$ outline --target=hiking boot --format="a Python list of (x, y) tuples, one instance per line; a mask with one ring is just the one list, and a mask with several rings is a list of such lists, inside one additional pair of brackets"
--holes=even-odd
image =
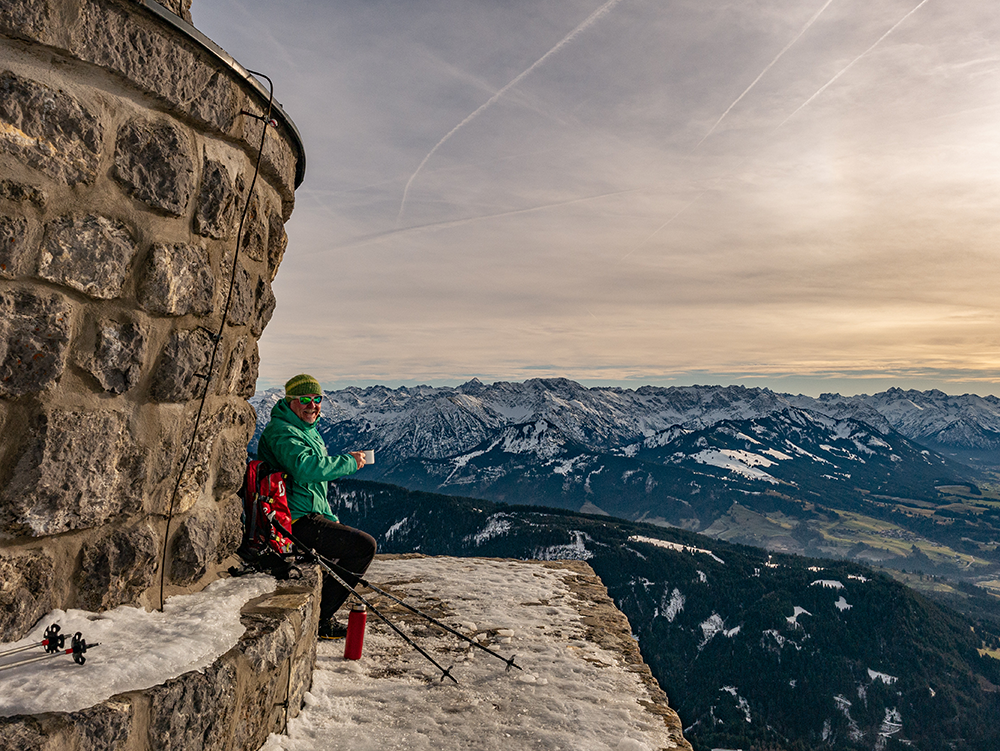
[(347, 625), (342, 623), (332, 617), (330, 618), (321, 620), (319, 625), (318, 634), (318, 639), (340, 639), (346, 637), (347, 631)]

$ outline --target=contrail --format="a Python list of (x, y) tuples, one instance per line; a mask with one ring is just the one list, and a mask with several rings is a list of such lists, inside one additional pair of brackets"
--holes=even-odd
[(340, 250), (363, 246), (399, 235), (418, 231), (447, 229), (475, 222), (538, 212), (550, 209), (609, 197), (645, 191), (647, 188), (631, 188), (556, 202), (491, 214), (468, 217), (394, 229), (357, 237), (337, 246)]
[(791, 118), (815, 99), (852, 67), (856, 63), (868, 54), (905, 21), (925, 4), (929, 0), (923, 0), (888, 30), (873, 44), (866, 50), (854, 59), (793, 112), (777, 127), (780, 128), (788, 122)]
[(575, 39), (578, 35), (614, 8), (622, 0), (609, 0), (586, 19), (532, 65), (507, 84), (482, 105), (449, 131), (431, 150), (424, 158), (406, 183), (397, 219), (397, 225), (402, 217), (409, 190), (415, 179), (425, 165), (442, 145), (464, 126), (473, 120), (482, 112), (496, 102), (508, 91), (519, 83), (549, 58)]
[(716, 177), (710, 186), (705, 188), (648, 236), (634, 247), (630, 251), (619, 258), (619, 262), (628, 258), (644, 246), (656, 235), (672, 223), (683, 213), (699, 200), (707, 193), (714, 189), (724, 176), (730, 175), (740, 168), (748, 159), (745, 157), (731, 169), (726, 175), (721, 174)]
[(834, 0), (828, 0), (814, 15), (799, 32), (777, 55), (763, 70), (754, 80), (725, 111), (701, 140), (695, 148), (698, 148), (712, 133), (729, 113), (754, 87), (761, 79), (777, 62), (801, 37), (816, 21)]

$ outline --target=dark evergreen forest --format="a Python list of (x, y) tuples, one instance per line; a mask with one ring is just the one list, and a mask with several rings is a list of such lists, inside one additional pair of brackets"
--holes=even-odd
[(381, 552), (521, 558), (585, 558), (606, 585), (612, 598), (629, 619), (646, 661), (683, 721), (687, 739), (700, 751), (718, 748), (855, 751), (866, 749), (993, 751), (1000, 747), (1000, 662), (984, 652), (1000, 643), (1000, 631), (989, 596), (978, 593), (973, 615), (965, 615), (924, 597), (883, 574), (856, 563), (776, 554), (675, 529), (565, 511), (447, 496), (346, 479), (331, 486), (330, 502), (344, 522), (364, 529), (377, 537)]

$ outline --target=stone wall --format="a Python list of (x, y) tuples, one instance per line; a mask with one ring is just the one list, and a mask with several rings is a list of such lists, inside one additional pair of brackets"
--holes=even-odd
[[(232, 66), (151, 0), (4, 0), (0, 5), (0, 567), (0, 641), (18, 639), (51, 608), (107, 609), (126, 603), (156, 606), (168, 506), (191, 435), (234, 265), (237, 224), (251, 184), (263, 123), (240, 112), (262, 113), (268, 101)], [(245, 399), (253, 394), (258, 364), (257, 341), (275, 306), (271, 285), (286, 245), (285, 229), (305, 160), (294, 125), (278, 110), (278, 128), (270, 128), (235, 267), (236, 284), (201, 423), (176, 502), (166, 558), (168, 592), (200, 586), (236, 548), (240, 535), (238, 489), (255, 415)], [(162, 0), (165, 9), (190, 19), (190, 0)]]
[(118, 694), (93, 706), (74, 712), (56, 712), (0, 718), (0, 751), (120, 751), (144, 749), (159, 751), (229, 751), (260, 748), (270, 733), (282, 733), (289, 719), (298, 716), (304, 694), (310, 688), (316, 653), (320, 578), (318, 569), (305, 567), (303, 579), (279, 584), (275, 592), (253, 599), (241, 611), (241, 621), (246, 630), (235, 646), (202, 671), (191, 671), (157, 686)]

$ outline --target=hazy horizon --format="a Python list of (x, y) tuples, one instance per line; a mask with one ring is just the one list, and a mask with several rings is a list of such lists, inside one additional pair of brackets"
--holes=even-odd
[(1000, 17), (991, 6), (910, 0), (766, 0), (751, 4), (704, 0), (555, 0), (547, 3), (434, 0), (350, 2), (312, 0), (280, 5), (257, 0), (194, 0), (193, 23), (244, 65), (273, 77), (275, 94), (304, 137), (308, 166), (288, 228), (289, 247), (274, 285), (278, 308), (260, 343), (260, 385), (276, 385), (303, 370), (331, 384), (446, 383), (564, 377), (586, 384), (637, 385), (744, 384), (790, 393), (875, 393), (891, 386), (982, 394), (998, 392), (1000, 184), (1000, 65)]
[[(621, 388), (634, 390), (647, 386), (667, 388), (672, 387), (739, 387), (767, 389), (775, 393), (816, 397), (826, 393), (836, 393), (846, 397), (869, 395), (885, 392), (892, 388), (899, 388), (905, 391), (911, 390), (926, 391), (937, 389), (951, 396), (975, 395), (980, 397), (997, 396), (990, 393), (970, 391), (947, 391), (931, 385), (922, 388), (918, 386), (903, 387), (893, 383), (877, 388), (854, 392), (832, 389), (815, 389), (807, 390), (791, 385), (799, 382), (791, 378), (784, 386), (772, 379), (768, 384), (747, 382), (682, 382), (661, 384), (653, 383), (623, 382), (614, 383), (604, 382), (589, 382), (564, 376), (537, 376), (521, 379), (483, 379), (474, 376), (461, 381), (437, 382), (390, 379), (385, 381), (364, 383), (319, 379), (324, 391), (336, 391), (351, 387), (363, 389), (378, 386), (394, 389), (404, 387), (413, 388), (423, 386), (434, 388), (456, 388), (473, 380), (478, 380), (486, 385), (502, 382), (522, 383), (533, 378), (550, 380), (563, 379), (573, 381), (587, 388)], [(258, 378), (256, 394), (277, 388), (283, 389), (284, 381), (267, 382)], [(839, 381), (842, 385), (850, 381)]]

